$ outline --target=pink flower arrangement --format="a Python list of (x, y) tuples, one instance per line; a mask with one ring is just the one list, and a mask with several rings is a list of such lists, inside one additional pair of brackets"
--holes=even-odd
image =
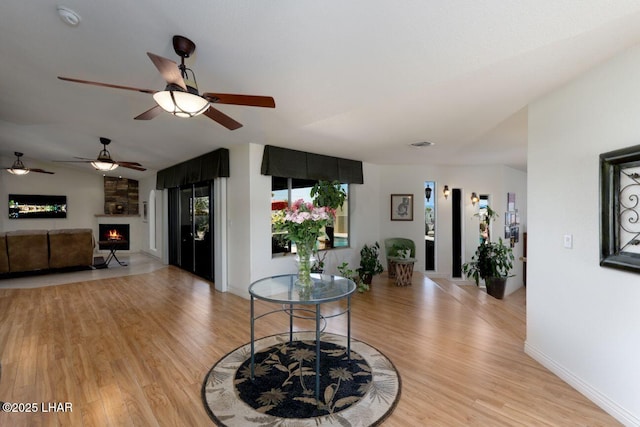
[(288, 231), (287, 238), (294, 242), (308, 245), (315, 244), (321, 230), (335, 215), (334, 210), (326, 207), (316, 207), (310, 202), (305, 202), (301, 198), (294, 202), (292, 206), (284, 209), (284, 217), (275, 225), (279, 230)]

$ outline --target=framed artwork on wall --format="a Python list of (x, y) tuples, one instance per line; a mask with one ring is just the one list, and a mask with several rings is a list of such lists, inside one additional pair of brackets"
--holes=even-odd
[(393, 221), (413, 221), (413, 194), (391, 194), (391, 199), (390, 206), (391, 204), (390, 219)]

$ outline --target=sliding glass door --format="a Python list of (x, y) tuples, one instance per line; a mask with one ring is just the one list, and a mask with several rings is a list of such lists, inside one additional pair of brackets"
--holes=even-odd
[(213, 228), (212, 208), (213, 204), (212, 189), (212, 182), (198, 184), (185, 186), (171, 190), (169, 201), (169, 221), (170, 225), (169, 258), (170, 263), (209, 280), (214, 280), (212, 232)]

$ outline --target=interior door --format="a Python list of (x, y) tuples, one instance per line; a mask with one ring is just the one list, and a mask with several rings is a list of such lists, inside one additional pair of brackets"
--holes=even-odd
[(185, 186), (171, 191), (169, 201), (169, 220), (170, 226), (169, 259), (170, 263), (212, 281), (214, 276), (213, 243), (213, 225), (212, 210), (213, 202), (212, 191), (213, 187), (211, 182)]
[(180, 188), (180, 204), (179, 208), (180, 222), (180, 229), (179, 236), (180, 240), (179, 261), (179, 266), (188, 271), (194, 271), (194, 256), (193, 215), (193, 190), (192, 186)]
[(194, 257), (194, 274), (213, 280), (213, 265), (211, 213), (210, 204), (212, 199), (211, 194), (211, 187), (209, 184), (199, 185), (194, 187), (193, 209), (193, 235), (194, 245), (193, 249)]
[(463, 219), (462, 210), (463, 207), (462, 202), (462, 190), (454, 188), (452, 191), (452, 278), (462, 278), (462, 217)]

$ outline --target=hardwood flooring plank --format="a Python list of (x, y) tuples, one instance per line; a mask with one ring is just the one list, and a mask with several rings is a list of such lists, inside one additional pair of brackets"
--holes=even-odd
[[(3, 367), (0, 382), (0, 400), (20, 402), (65, 401), (73, 403), (72, 413), (0, 414), (0, 426), (171, 426), (176, 425), (213, 426), (201, 403), (200, 388), (208, 369), (224, 355), (249, 341), (249, 301), (235, 295), (216, 292), (211, 284), (171, 266), (142, 274), (85, 281), (40, 288), (0, 289), (0, 361)], [(398, 287), (383, 274), (375, 277), (370, 291), (352, 296), (352, 336), (377, 348), (393, 362), (402, 377), (402, 398), (383, 426), (509, 426), (518, 425), (555, 426), (563, 425), (618, 426), (614, 419), (523, 352), (526, 329), (526, 289), (499, 300), (488, 297), (483, 290), (442, 279), (431, 280), (415, 271), (411, 286)], [(258, 320), (255, 333), (260, 337), (282, 332), (288, 329), (288, 317), (280, 312)], [(327, 331), (346, 335), (345, 317), (328, 319)], [(344, 310), (344, 302), (322, 306), (326, 315)], [(313, 329), (310, 321), (296, 321), (295, 330)], [(273, 310), (274, 306), (260, 301), (255, 304), (258, 312)]]

